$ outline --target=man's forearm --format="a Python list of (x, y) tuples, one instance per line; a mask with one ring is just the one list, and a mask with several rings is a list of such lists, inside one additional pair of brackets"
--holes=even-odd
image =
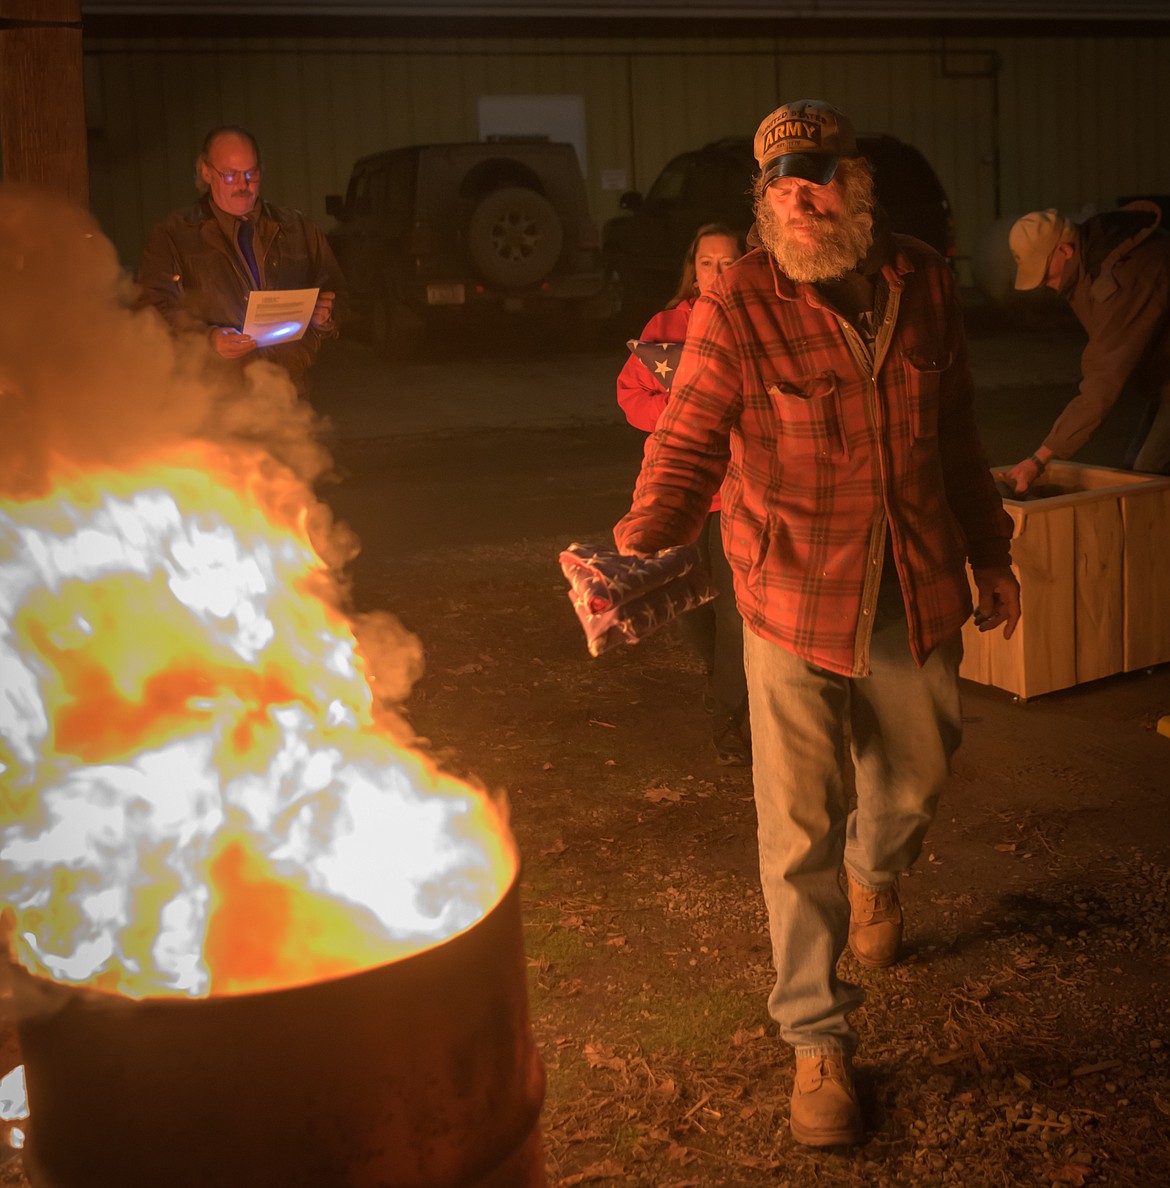
[(631, 510), (615, 527), (615, 543), (622, 552), (653, 553), (663, 548), (694, 542), (702, 528), (713, 495), (718, 486), (677, 444), (664, 434), (661, 426), (648, 438), (643, 467), (636, 484)]

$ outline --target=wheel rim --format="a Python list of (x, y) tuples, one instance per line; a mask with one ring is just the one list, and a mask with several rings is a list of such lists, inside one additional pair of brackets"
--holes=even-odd
[(492, 243), (497, 254), (501, 259), (511, 262), (521, 261), (530, 257), (536, 249), (541, 239), (539, 226), (535, 221), (519, 212), (510, 212), (497, 220), (493, 225), (490, 235)]

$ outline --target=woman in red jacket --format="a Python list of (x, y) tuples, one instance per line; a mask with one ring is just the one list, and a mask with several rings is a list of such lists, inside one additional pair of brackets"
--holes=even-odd
[[(747, 249), (742, 235), (722, 224), (712, 223), (700, 227), (688, 248), (678, 289), (664, 310), (652, 317), (638, 340), (630, 343), (631, 352), (617, 379), (617, 400), (631, 425), (648, 433), (652, 431), (666, 405), (694, 302)], [(737, 610), (730, 571), (723, 549), (720, 521), (720, 501), (717, 493), (697, 542), (720, 597), (682, 617), (679, 624), (703, 662), (708, 679), (704, 701), (713, 714), (713, 741), (720, 764), (746, 767), (751, 761), (743, 655), (742, 621)]]

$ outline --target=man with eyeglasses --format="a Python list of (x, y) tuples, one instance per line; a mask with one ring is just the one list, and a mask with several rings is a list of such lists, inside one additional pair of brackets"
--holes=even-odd
[[(155, 306), (175, 330), (203, 333), (220, 356), (227, 360), (267, 359), (285, 368), (302, 394), (306, 388), (306, 373), (325, 339), (337, 336), (332, 307), (345, 281), (323, 233), (299, 212), (259, 200), (262, 167), (259, 146), (249, 131), (235, 125), (218, 127), (208, 133), (196, 161), (196, 185), (202, 196), (194, 207), (169, 214), (149, 235), (140, 266), (141, 304)], [(300, 340), (261, 347), (241, 330), (251, 290), (320, 289), (310, 323)]]

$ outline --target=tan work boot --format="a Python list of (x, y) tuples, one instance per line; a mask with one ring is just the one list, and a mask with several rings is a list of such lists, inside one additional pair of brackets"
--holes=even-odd
[(897, 962), (903, 932), (903, 916), (895, 882), (880, 891), (870, 891), (856, 882), (846, 869), (847, 892), (850, 908), (848, 943), (859, 964), (872, 968), (884, 968)]
[(790, 1127), (794, 1139), (801, 1144), (818, 1147), (861, 1143), (863, 1135), (859, 1108), (848, 1059), (842, 1054), (796, 1056), (796, 1071), (790, 1106)]

